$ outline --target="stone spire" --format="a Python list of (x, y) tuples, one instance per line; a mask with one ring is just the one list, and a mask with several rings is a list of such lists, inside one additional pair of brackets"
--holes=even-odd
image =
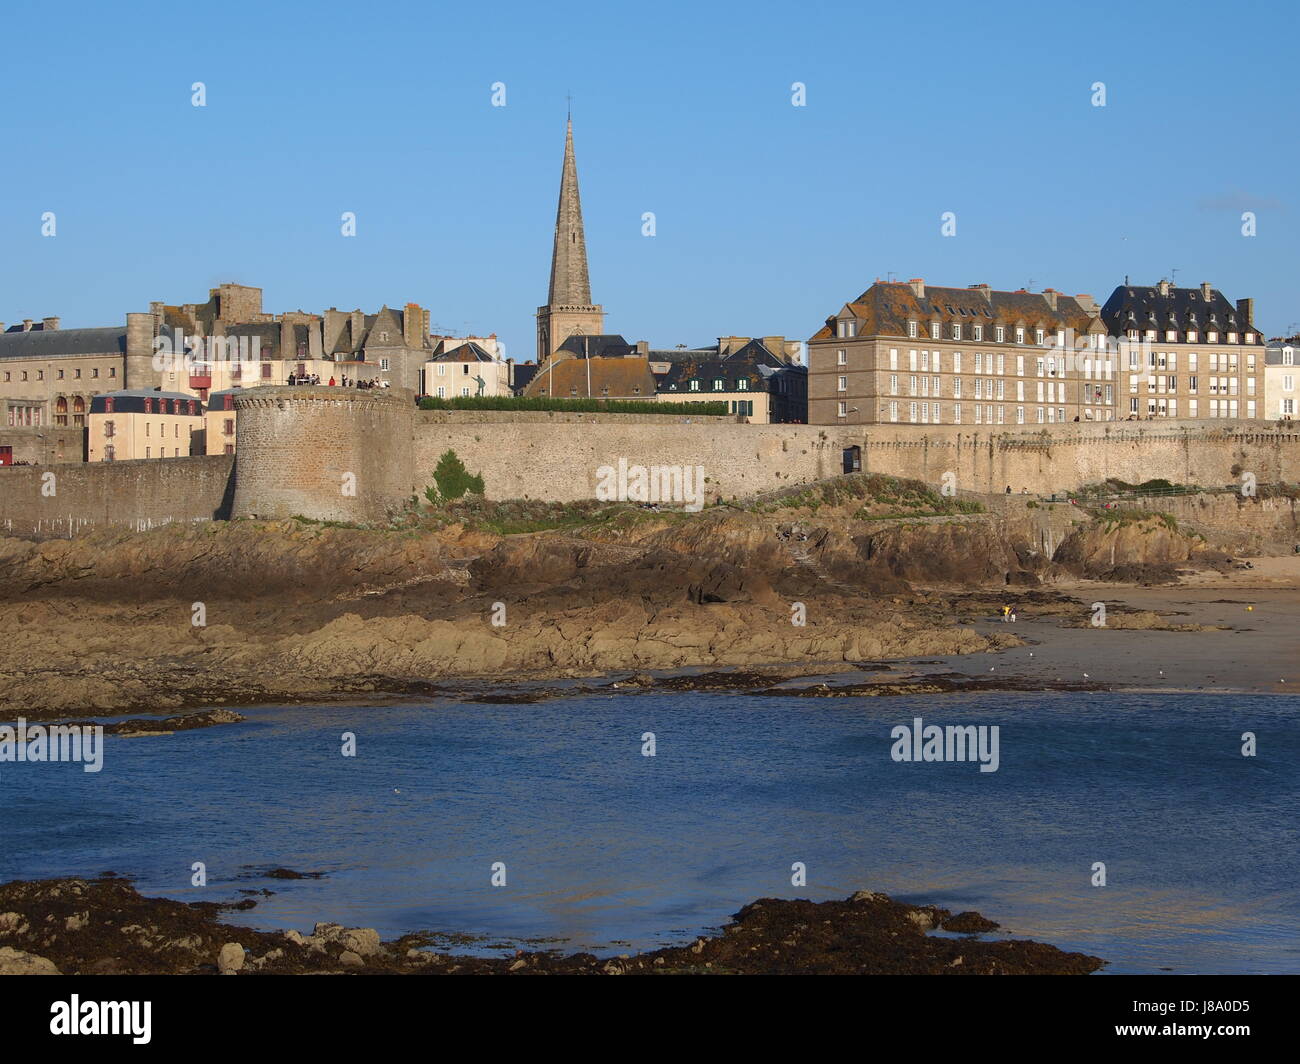
[(591, 306), (591, 295), (571, 119), (567, 123), (562, 178), (557, 211), (548, 306)]

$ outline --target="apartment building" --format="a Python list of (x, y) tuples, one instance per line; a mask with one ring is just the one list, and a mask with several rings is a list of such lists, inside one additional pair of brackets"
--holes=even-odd
[(884, 424), (889, 423), (1033, 426), (1116, 419), (1120, 394), (1119, 365), (1097, 305), (1090, 295), (1068, 296), (1050, 288), (1038, 293), (998, 291), (983, 283), (963, 288), (927, 286), (922, 278), (904, 282), (876, 282), (857, 299), (843, 306), (809, 341), (809, 422), (813, 424)]
[(1122, 384), (1121, 417), (1129, 419), (1254, 419), (1264, 417), (1265, 338), (1254, 326), (1253, 299), (1240, 299), (1234, 304), (1208, 282), (1192, 288), (1179, 288), (1164, 280), (1150, 287), (1123, 285), (1116, 288), (1101, 309), (1111, 346), (1120, 353)]
[(1266, 346), (1264, 396), (1264, 417), (1269, 420), (1295, 420), (1297, 413), (1297, 400), (1300, 396), (1297, 386), (1297, 373), (1296, 354), (1300, 347), (1300, 336), (1287, 339), (1270, 341)]
[(87, 460), (91, 462), (183, 457), (202, 452), (195, 449), (195, 436), (204, 428), (200, 401), (188, 394), (142, 389), (134, 389), (97, 394), (91, 400), (87, 432)]

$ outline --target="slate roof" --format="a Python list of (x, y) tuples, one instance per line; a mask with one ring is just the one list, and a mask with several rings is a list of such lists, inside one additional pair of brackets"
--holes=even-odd
[(486, 350), (476, 343), (471, 341), (432, 357), (428, 361), (453, 362), (484, 362), (491, 363), (497, 361)]
[[(1046, 332), (1070, 327), (1079, 335), (1087, 331), (1095, 316), (1074, 298), (1063, 293), (1056, 293), (1057, 308), (1053, 310), (1046, 294), (1022, 290), (1006, 292), (980, 286), (957, 288), (926, 285), (920, 297), (908, 282), (878, 282), (847, 305), (848, 312), (859, 322), (858, 337), (877, 335), (907, 337), (907, 322), (916, 321), (923, 339), (931, 322), (941, 322), (943, 338), (950, 336), (950, 324), (1043, 328)], [(838, 313), (828, 318), (812, 340), (835, 338)], [(964, 339), (972, 335), (964, 329)], [(994, 337), (986, 333), (985, 341)]]
[[(198, 404), (199, 413), (202, 413), (202, 404), (194, 396), (181, 393), (142, 389), (126, 389), (117, 391), (97, 394), (91, 397), (90, 413), (106, 413), (105, 400), (111, 397), (114, 401), (114, 413), (129, 413), (144, 412), (144, 403), (146, 399), (179, 400), (187, 403), (194, 402)], [(188, 417), (188, 405), (184, 411)], [(165, 411), (154, 411), (159, 414)]]
[[(1131, 329), (1163, 331), (1172, 328), (1180, 332), (1195, 328), (1200, 334), (1213, 329), (1219, 333), (1219, 342), (1226, 342), (1224, 335), (1227, 331), (1255, 334), (1259, 343), (1265, 339), (1259, 330), (1249, 325), (1239, 313), (1236, 306), (1227, 300), (1219, 290), (1212, 288), (1208, 300), (1200, 288), (1179, 288), (1170, 286), (1167, 295), (1162, 295), (1158, 286), (1139, 286), (1123, 285), (1116, 288), (1103, 306), (1101, 313), (1111, 335), (1118, 336)], [(1201, 335), (1199, 342), (1206, 342)]]
[(760, 340), (754, 339), (724, 357), (718, 356), (716, 347), (688, 352), (679, 350), (678, 354), (692, 354), (693, 358), (672, 360), (667, 372), (657, 376), (658, 391), (690, 391), (689, 380), (700, 379), (700, 392), (714, 391), (714, 381), (720, 379), (725, 382), (722, 391), (737, 391), (736, 382), (743, 378), (748, 381), (748, 391), (772, 391), (772, 380), (783, 371), (806, 371), (803, 367), (786, 363), (768, 350)]
[(636, 354), (635, 347), (627, 343), (624, 337), (618, 334), (598, 334), (594, 335), (572, 335), (557, 350), (569, 352), (579, 357), (603, 358), (632, 356)]
[(58, 330), (34, 329), (24, 332), (19, 325), (0, 334), (0, 358), (44, 359), (80, 355), (109, 354), (124, 354), (126, 350), (126, 330), (123, 326)]

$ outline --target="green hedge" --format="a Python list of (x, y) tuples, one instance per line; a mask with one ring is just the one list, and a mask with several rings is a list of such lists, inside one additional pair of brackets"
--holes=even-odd
[(421, 398), (419, 405), (423, 410), (483, 410), (516, 411), (594, 412), (712, 416), (727, 416), (730, 412), (728, 403), (724, 401), (689, 403), (682, 402), (609, 400), (590, 397), (565, 398), (545, 397), (483, 396), (458, 396), (447, 398), (427, 396)]

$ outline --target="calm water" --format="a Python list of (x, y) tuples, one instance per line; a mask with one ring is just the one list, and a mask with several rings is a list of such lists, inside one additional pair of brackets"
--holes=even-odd
[[(522, 707), (445, 703), (377, 708), (271, 708), (248, 710), (248, 723), (160, 738), (108, 739), (103, 772), (88, 775), (75, 765), (0, 764), (0, 880), (115, 871), (135, 877), (142, 891), (187, 899), (237, 899), (239, 889), (275, 889), (242, 919), (256, 926), (309, 928), (317, 920), (376, 927), (386, 937), (418, 929), (485, 935), (482, 948), (512, 939), (553, 938), (570, 948), (623, 951), (679, 941), (721, 924), (743, 903), (760, 896), (835, 898), (868, 887), (906, 900), (981, 911), (1013, 932), (1108, 958), (1111, 971), (1300, 972), (1300, 698), (1261, 695), (1044, 695), (816, 700), (714, 695), (581, 697)], [(927, 723), (1000, 725), (1001, 767), (982, 774), (974, 764), (899, 764), (889, 758), (891, 727), (920, 715)], [(329, 873), (321, 880), (266, 881), (255, 870), (276, 866)], [(190, 867), (198, 859), (209, 867), (206, 891), (189, 887)], [(1240, 757), (1241, 732), (1258, 734), (1260, 757)], [(339, 756), (342, 732), (356, 732), (358, 757)], [(1104, 860), (1110, 885), (1090, 886), (1090, 867)], [(490, 865), (507, 864), (507, 886), (490, 886)], [(789, 885), (794, 861), (807, 865), (808, 886)], [(640, 755), (645, 730), (657, 735), (657, 757)]]

